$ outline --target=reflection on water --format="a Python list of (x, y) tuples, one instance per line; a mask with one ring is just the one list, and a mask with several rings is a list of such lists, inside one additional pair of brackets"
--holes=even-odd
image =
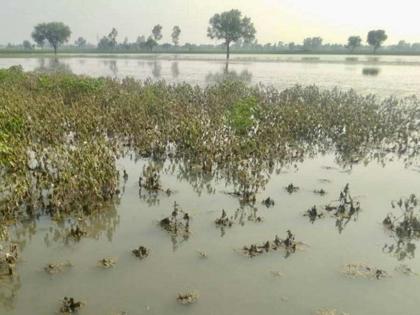
[[(379, 57), (353, 56), (241, 56), (233, 57), (229, 64), (228, 73), (233, 72), (237, 74), (234, 79), (244, 73), (250, 74), (250, 78), (242, 77), (249, 84), (258, 84), (271, 85), (281, 90), (296, 85), (317, 85), (321, 87), (330, 89), (337, 86), (346, 90), (351, 88), (362, 94), (377, 94), (381, 96), (401, 96), (420, 95), (417, 84), (420, 80), (420, 59), (408, 56), (399, 58), (383, 56)], [(14, 65), (21, 64), (25, 70), (54, 71), (71, 71), (77, 74), (91, 75), (96, 77), (105, 76), (113, 76), (121, 79), (127, 76), (143, 80), (150, 78), (157, 80), (162, 79), (171, 83), (186, 82), (195, 85), (206, 86), (209, 82), (220, 81), (226, 66), (224, 59), (217, 55), (204, 56), (188, 55), (175, 56), (167, 55), (157, 56), (140, 55), (126, 56), (118, 58), (104, 58), (91, 55), (87, 57), (33, 58), (0, 58), (0, 68), (7, 68)], [(146, 64), (150, 65), (140, 71), (136, 70), (137, 66), (141, 66)], [(346, 71), (351, 63), (353, 71)], [(376, 76), (376, 80), (368, 80), (371, 76)], [(365, 69), (378, 69), (373, 71)]]
[[(388, 284), (375, 285), (374, 293), (366, 293), (373, 283), (342, 278), (337, 270), (344, 263), (368, 261), (392, 272), (398, 260), (415, 257), (416, 242), (396, 240), (394, 245), (380, 246), (390, 240), (377, 221), (389, 210), (389, 199), (401, 195), (420, 184), (417, 173), (407, 169), (399, 162), (386, 162), (385, 167), (375, 162), (364, 165), (354, 163), (349, 171), (343, 172), (332, 155), (318, 156), (285, 166), (281, 172), (273, 172), (264, 190), (257, 194), (257, 203), (244, 205), (234, 195), (225, 193), (234, 191), (234, 187), (215, 174), (209, 177), (191, 167), (169, 161), (160, 165), (162, 187), (174, 190), (174, 194), (156, 193), (151, 197), (144, 191), (139, 195), (138, 177), (148, 161), (133, 155), (118, 162), (129, 173), (128, 179), (123, 183), (124, 191), (117, 209), (112, 209), (78, 220), (77, 217), (57, 222), (47, 221), (43, 218), (16, 226), (10, 237), (22, 245), (22, 261), (19, 265), (19, 274), (25, 275), (25, 281), (21, 286), (22, 277), (0, 283), (0, 310), (10, 314), (30, 314), (32, 308), (48, 315), (59, 299), (69, 295), (88, 301), (83, 314), (106, 314), (123, 310), (136, 315), (136, 310), (149, 306), (153, 314), (183, 314), (185, 309), (177, 308), (175, 298), (178, 291), (186, 288), (200, 291), (200, 303), (194, 306), (194, 314), (207, 314), (211, 312), (219, 314), (273, 314), (276, 309), (287, 315), (310, 314), (312, 310), (331, 305), (354, 314), (397, 314), (393, 297), (404, 303), (413, 299), (420, 288), (420, 284), (407, 278), (390, 279)], [(351, 190), (361, 203), (362, 211), (360, 218), (356, 216), (333, 220), (326, 218), (318, 220), (312, 225), (303, 217), (304, 211), (314, 204), (326, 204), (336, 199), (346, 182), (351, 183)], [(258, 243), (284, 233), (291, 228), (297, 238), (310, 246), (282, 261), (277, 252), (253, 259), (242, 257), (238, 252), (244, 245)], [(171, 214), (173, 202), (178, 202), (191, 216), (191, 234), (173, 235), (159, 227), (159, 221)], [(45, 264), (58, 259), (62, 261), (70, 260), (74, 265), (71, 272), (52, 277), (40, 271)], [(116, 267), (106, 271), (95, 269), (97, 260), (106, 256), (119, 257)], [(76, 222), (87, 234), (78, 242), (67, 240), (69, 230)], [(151, 255), (140, 262), (132, 256), (131, 249), (141, 245), (151, 249)], [(359, 306), (342, 298), (343, 291), (359, 299), (368, 294), (369, 302), (363, 305), (364, 311), (359, 312)], [(215, 221), (222, 214), (222, 208), (233, 222), (232, 227), (216, 226)], [(32, 299), (32, 286), (42, 287), (44, 299)], [(293, 181), (301, 190), (289, 195), (283, 188)], [(236, 301), (252, 294), (254, 304), (246, 307)], [(285, 274), (280, 283), (271, 279), (270, 272), (278, 270)], [(271, 208), (264, 207), (260, 202), (269, 196), (276, 202)], [(408, 303), (405, 307), (407, 314), (415, 314), (417, 305)], [(316, 281), (321, 293), (314, 293), (307, 281)], [(246, 284), (253, 282), (262, 289), (249, 291)], [(327, 192), (324, 196), (314, 194), (313, 190), (321, 187)], [(420, 263), (411, 258), (413, 270), (420, 271)], [(288, 303), (280, 302), (277, 295), (288, 297)], [(209, 258), (201, 259), (197, 251), (204, 251)], [(303, 308), (301, 295), (307, 296)], [(393, 186), (389, 185), (388, 178), (393, 178)], [(98, 286), (108, 288), (105, 293)], [(402, 281), (402, 287), (395, 287)], [(33, 277), (32, 283), (26, 282)]]
[(61, 73), (72, 73), (72, 71), (71, 66), (61, 61), (57, 58), (39, 58), (38, 61), (38, 67), (35, 68), (34, 71), (39, 72), (50, 73), (54, 72)]
[(72, 218), (67, 218), (63, 220), (59, 220), (50, 226), (43, 239), (46, 246), (49, 247), (60, 242), (68, 245), (75, 242), (74, 238), (71, 237), (71, 230), (77, 227), (84, 233), (83, 237), (98, 240), (105, 236), (108, 241), (112, 242), (114, 234), (118, 225), (119, 225), (120, 218), (114, 206), (109, 206), (109, 207), (85, 216), (79, 216)]
[(0, 311), (3, 307), (6, 311), (12, 311), (15, 307), (15, 301), (17, 297), (20, 287), (21, 289), (21, 284), (20, 277), (18, 276), (10, 278), (11, 277), (1, 276), (0, 279)]
[(118, 76), (118, 71), (117, 60), (103, 60), (103, 64), (110, 70), (114, 78)]
[(156, 60), (152, 63), (149, 63), (150, 66), (151, 64), (152, 70), (152, 74), (155, 79), (157, 79), (161, 78), (161, 71), (162, 69), (161, 62)]
[(226, 69), (223, 70), (217, 73), (208, 73), (206, 76), (206, 81), (208, 85), (220, 83), (226, 80), (236, 81), (240, 81), (248, 84), (251, 83), (252, 79), (252, 73), (246, 70), (244, 70), (239, 73), (234, 70), (226, 71)]
[(171, 67), (171, 71), (173, 78), (178, 78), (180, 74), (178, 61), (173, 61)]

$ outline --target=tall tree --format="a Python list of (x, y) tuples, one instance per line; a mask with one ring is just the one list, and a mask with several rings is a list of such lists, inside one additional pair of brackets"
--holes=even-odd
[(117, 41), (118, 31), (114, 28), (112, 28), (111, 32), (106, 36), (102, 37), (98, 44), (98, 49), (104, 49), (102, 50), (110, 49), (114, 49), (117, 45)]
[(30, 50), (32, 49), (32, 45), (28, 40), (24, 40), (22, 44), (24, 49), (26, 50)]
[(64, 43), (67, 42), (71, 34), (71, 31), (69, 27), (61, 22), (51, 22), (49, 23), (41, 23), (35, 26), (34, 30), (31, 35), (33, 39), (39, 46), (43, 47), (46, 40), (53, 47), (55, 55), (56, 54), (59, 46)]
[(207, 35), (212, 39), (224, 40), (224, 43), (226, 47), (226, 57), (228, 61), (230, 57), (230, 44), (242, 39), (246, 42), (252, 41), (255, 37), (256, 31), (254, 26), (250, 18), (246, 17), (242, 17), (242, 13), (238, 10), (230, 10), (220, 14), (216, 14), (210, 19), (209, 24), (210, 24), (207, 31)]
[(155, 41), (157, 42), (162, 39), (162, 26), (158, 24), (159, 25), (155, 25), (152, 30), (152, 34)]
[(322, 45), (323, 39), (320, 37), (313, 37), (309, 38), (305, 38), (303, 42), (303, 46), (305, 50), (315, 50), (321, 47)]
[(152, 53), (154, 47), (158, 45), (158, 44), (155, 39), (151, 36), (149, 36), (147, 40), (144, 44), (145, 47), (149, 48)]
[(174, 26), (172, 31), (171, 38), (172, 36), (172, 40), (175, 46), (178, 46), (179, 42), (179, 38), (181, 33), (181, 30), (179, 26)]
[(388, 37), (385, 32), (384, 30), (373, 30), (368, 33), (367, 40), (368, 44), (374, 48), (374, 53), (381, 47), (382, 43), (386, 41)]
[(76, 41), (75, 40), (75, 45), (80, 48), (81, 48), (85, 47), (87, 43), (86, 39), (85, 39), (82, 37), (78, 37)]
[(348, 47), (351, 51), (352, 52), (357, 48), (361, 46), (361, 44), (362, 40), (360, 36), (350, 36), (348, 39), (347, 49)]

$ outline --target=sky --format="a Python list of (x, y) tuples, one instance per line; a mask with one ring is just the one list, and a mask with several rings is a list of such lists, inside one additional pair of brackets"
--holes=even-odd
[(123, 41), (124, 37), (128, 37), (129, 41), (134, 41), (140, 35), (149, 36), (154, 25), (159, 24), (163, 26), (163, 42), (170, 42), (170, 33), (174, 25), (179, 25), (182, 31), (180, 43), (217, 43), (206, 37), (209, 18), (214, 14), (232, 9), (238, 9), (251, 18), (256, 28), (258, 42), (263, 43), (279, 41), (301, 43), (305, 37), (321, 36), (325, 42), (344, 43), (350, 35), (360, 35), (364, 41), (368, 31), (374, 29), (385, 29), (389, 37), (386, 44), (394, 44), (401, 40), (412, 42), (420, 42), (420, 20), (418, 16), (420, 9), (420, 1), (416, 0), (246, 0), (0, 0), (0, 44), (19, 43), (29, 38), (34, 25), (41, 22), (61, 21), (70, 26), (72, 33), (71, 43), (80, 35), (95, 45), (99, 38), (109, 33), (113, 26), (119, 31), (118, 41)]

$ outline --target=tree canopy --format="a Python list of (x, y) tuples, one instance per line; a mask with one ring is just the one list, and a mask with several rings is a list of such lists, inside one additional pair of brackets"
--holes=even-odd
[(158, 45), (158, 44), (155, 39), (151, 36), (149, 36), (147, 40), (144, 44), (144, 46), (150, 49), (150, 51), (153, 51), (153, 48)]
[(152, 30), (152, 34), (155, 41), (158, 41), (162, 39), (162, 26), (158, 24), (159, 25), (155, 25)]
[(22, 44), (23, 48), (26, 50), (30, 50), (32, 49), (32, 45), (28, 40), (24, 40)]
[(98, 49), (106, 50), (107, 49), (114, 49), (117, 45), (117, 41), (118, 31), (114, 28), (112, 28), (111, 32), (106, 36), (102, 37), (98, 44)]
[(174, 26), (173, 29), (171, 36), (172, 38), (172, 42), (173, 42), (175, 46), (178, 46), (179, 42), (179, 38), (181, 33), (181, 30), (179, 26)]
[(250, 18), (246, 16), (242, 17), (242, 13), (238, 10), (230, 10), (220, 14), (216, 14), (210, 19), (209, 24), (210, 24), (207, 31), (209, 37), (212, 39), (224, 40), (226, 46), (227, 52), (227, 60), (230, 56), (230, 44), (242, 39), (246, 42), (252, 41), (255, 37), (256, 31), (254, 26)]
[(375, 54), (376, 53), (377, 49), (381, 47), (382, 43), (386, 41), (388, 37), (385, 32), (384, 30), (373, 30), (368, 33), (367, 41), (370, 46), (373, 46), (374, 50)]
[(75, 44), (77, 47), (82, 48), (86, 46), (87, 44), (86, 38), (85, 40), (83, 37), (78, 37), (78, 38), (75, 42)]
[(320, 37), (308, 37), (310, 38), (305, 38), (303, 42), (303, 46), (305, 50), (313, 50), (317, 49), (322, 46), (323, 39)]
[(351, 36), (348, 38), (348, 42), (347, 47), (353, 52), (356, 48), (361, 46), (361, 44), (362, 40), (360, 36)]
[(51, 22), (49, 23), (41, 23), (35, 26), (34, 30), (31, 35), (33, 39), (39, 46), (43, 47), (46, 40), (54, 49), (55, 55), (59, 46), (65, 42), (67, 42), (71, 34), (71, 30), (68, 26), (61, 22)]

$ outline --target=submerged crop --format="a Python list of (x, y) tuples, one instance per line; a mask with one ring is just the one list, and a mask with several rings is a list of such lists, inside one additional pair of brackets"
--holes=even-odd
[[(0, 212), (2, 219), (17, 219), (45, 213), (59, 220), (65, 215), (76, 213), (87, 215), (103, 208), (118, 199), (120, 178), (116, 163), (119, 158), (129, 153), (139, 158), (148, 158), (155, 165), (160, 165), (165, 161), (178, 165), (179, 178), (187, 177), (196, 190), (211, 190), (209, 178), (222, 178), (234, 187), (234, 192), (243, 204), (253, 204), (256, 200), (256, 193), (262, 190), (273, 173), (288, 164), (295, 163), (319, 153), (334, 153), (338, 164), (349, 167), (354, 164), (374, 160), (382, 162), (399, 156), (408, 164), (418, 155), (420, 106), (415, 98), (400, 100), (393, 98), (381, 101), (372, 96), (361, 96), (352, 91), (329, 90), (322, 91), (316, 87), (296, 87), (282, 91), (269, 87), (249, 87), (239, 82), (224, 81), (204, 89), (186, 84), (169, 85), (164, 82), (137, 81), (127, 78), (122, 80), (96, 79), (60, 73), (51, 74), (25, 73), (18, 66), (6, 70), (0, 70)], [(160, 190), (159, 167), (145, 169), (139, 186), (151, 191)]]

